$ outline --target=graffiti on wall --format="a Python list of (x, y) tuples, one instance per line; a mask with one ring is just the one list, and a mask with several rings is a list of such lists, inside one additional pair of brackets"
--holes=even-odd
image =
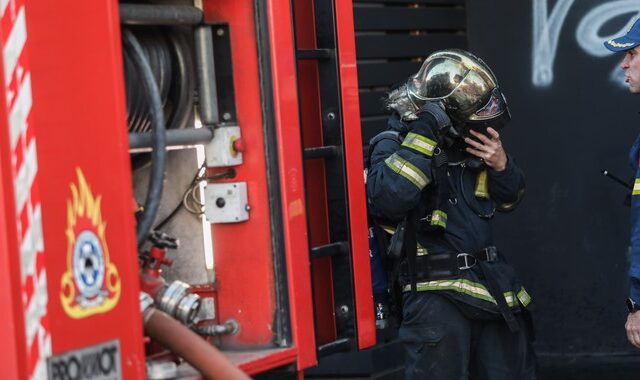
[(533, 41), (532, 80), (535, 87), (545, 87), (550, 86), (553, 81), (553, 64), (555, 59), (559, 37), (565, 19), (574, 0), (559, 0), (552, 9), (551, 14), (548, 13), (548, 7), (547, 0), (533, 0)]
[[(636, 0), (617, 0), (604, 3), (593, 8), (581, 19), (575, 32), (575, 38), (577, 43), (585, 52), (594, 57), (600, 58), (613, 54), (603, 46), (603, 41), (625, 33), (629, 30), (633, 23), (640, 15), (640, 2)], [(533, 35), (532, 84), (536, 87), (550, 87), (553, 83), (553, 72), (558, 43), (564, 22), (575, 0), (557, 0), (549, 14), (548, 5), (548, 0), (533, 0)], [(610, 34), (603, 34), (602, 30), (605, 24), (615, 18), (624, 16), (628, 18), (628, 22), (620, 29)], [(615, 83), (624, 86), (624, 73), (615, 65), (609, 78)]]

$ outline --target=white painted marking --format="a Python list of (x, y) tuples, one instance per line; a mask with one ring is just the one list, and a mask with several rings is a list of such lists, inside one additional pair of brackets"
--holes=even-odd
[(23, 240), (20, 247), (21, 267), (21, 282), (24, 283), (29, 276), (35, 275), (35, 268), (36, 256), (38, 252), (36, 248), (33, 243), (32, 231), (29, 225), (29, 228), (25, 231)]
[[(575, 33), (576, 39), (580, 47), (589, 54), (595, 57), (605, 57), (614, 53), (604, 47), (603, 42), (618, 36), (626, 34), (640, 14), (640, 2), (637, 0), (619, 0), (601, 4), (590, 11), (583, 17), (578, 26)], [(601, 35), (600, 31), (604, 25), (612, 19), (629, 13), (629, 21), (619, 30), (609, 35)]]
[(11, 83), (11, 79), (21, 53), (25, 44), (27, 35), (26, 29), (25, 9), (23, 5), (20, 9), (12, 29), (3, 50), (5, 83), (6, 87)]
[[(576, 39), (580, 47), (589, 54), (595, 57), (606, 57), (614, 53), (605, 48), (603, 44), (604, 41), (626, 34), (640, 14), (640, 3), (636, 0), (619, 0), (602, 4), (593, 9), (583, 17), (576, 30)], [(600, 32), (603, 26), (612, 19), (627, 14), (629, 15), (629, 20), (620, 30), (608, 35), (602, 35)], [(609, 76), (610, 81), (622, 88), (627, 88), (625, 81), (625, 74), (617, 63)]]
[(42, 225), (41, 207), (38, 203), (33, 210), (28, 210), (29, 216), (29, 223), (27, 231), (25, 231), (24, 238), (20, 245), (21, 267), (21, 279), (23, 283), (28, 277), (37, 275), (36, 260), (36, 256), (44, 251), (44, 243)]
[(0, 16), (4, 14), (10, 2), (10, 0), (0, 0)]
[(619, 67), (618, 63), (611, 72), (609, 76), (609, 80), (613, 83), (616, 84), (621, 88), (627, 89), (629, 87), (628, 86), (625, 81), (625, 74), (623, 70)]
[(32, 105), (32, 96), (30, 74), (27, 74), (20, 86), (18, 94), (18, 98), (10, 111), (9, 120), (10, 131), (11, 149), (15, 151), (15, 146), (21, 134), (25, 133), (27, 126), (27, 118), (30, 112)]
[(550, 16), (548, 17), (547, 0), (533, 0), (533, 48), (532, 81), (534, 86), (539, 87), (545, 87), (550, 86), (553, 81), (553, 64), (555, 60), (560, 31), (568, 12), (574, 1), (575, 0), (558, 0), (553, 9)]
[[(33, 373), (31, 375), (30, 379), (35, 380), (47, 380), (47, 370), (46, 359), (51, 356), (52, 352), (51, 343), (51, 337), (48, 331), (46, 331), (44, 327), (40, 324), (38, 331), (37, 342), (34, 342), (34, 344), (39, 344), (39, 358)], [(46, 303), (41, 307), (46, 311)], [(43, 277), (45, 274), (43, 270)]]
[(47, 289), (46, 272), (42, 271), (39, 277), (34, 277), (36, 282), (34, 292), (32, 296), (31, 301), (27, 307), (25, 318), (27, 337), (27, 344), (29, 345), (34, 344), (33, 339), (39, 339), (38, 331), (41, 327), (41, 319), (46, 313), (46, 307), (48, 300)]
[(25, 152), (24, 159), (15, 179), (14, 186), (16, 206), (16, 210), (18, 214), (22, 211), (30, 195), (30, 193), (38, 167), (37, 166), (36, 146), (35, 139), (32, 138)]

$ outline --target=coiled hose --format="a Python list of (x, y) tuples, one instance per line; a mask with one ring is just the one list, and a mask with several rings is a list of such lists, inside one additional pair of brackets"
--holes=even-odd
[(152, 166), (147, 193), (142, 214), (137, 224), (136, 231), (137, 243), (139, 247), (146, 239), (156, 215), (161, 200), (166, 162), (166, 135), (164, 113), (159, 89), (148, 61), (136, 37), (128, 28), (123, 28), (123, 43), (125, 56), (129, 56), (140, 77), (148, 101), (153, 144), (153, 150), (151, 154)]
[(193, 118), (193, 109), (195, 89), (195, 75), (193, 54), (190, 43), (189, 29), (181, 27), (145, 27), (123, 27), (124, 50), (123, 55), (127, 104), (128, 132), (143, 133), (151, 131), (154, 144), (152, 154), (132, 154), (132, 167), (136, 169), (148, 165), (150, 161), (152, 166), (143, 212), (138, 221), (136, 234), (139, 247), (144, 242), (154, 220), (159, 207), (166, 164), (166, 145), (165, 128), (170, 129), (184, 128)]
[[(195, 90), (195, 75), (193, 58), (187, 30), (179, 27), (127, 27), (135, 35), (149, 64), (160, 93), (160, 99), (165, 116), (164, 121), (168, 129), (184, 128), (191, 119)], [(131, 51), (124, 50), (124, 65), (126, 88), (129, 132), (142, 133), (150, 131), (151, 126), (150, 114), (146, 91), (139, 83), (140, 73), (137, 68)]]

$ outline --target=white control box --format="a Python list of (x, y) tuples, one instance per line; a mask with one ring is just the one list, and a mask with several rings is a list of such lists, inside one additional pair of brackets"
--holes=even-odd
[(214, 137), (205, 147), (206, 165), (209, 167), (225, 167), (239, 165), (243, 163), (242, 148), (238, 149), (241, 144), (241, 136), (240, 127), (236, 125), (230, 126), (221, 126), (214, 129)]
[(205, 188), (205, 216), (210, 223), (238, 223), (249, 219), (249, 208), (247, 193), (247, 187), (245, 182), (235, 182), (231, 183), (219, 183), (207, 184)]

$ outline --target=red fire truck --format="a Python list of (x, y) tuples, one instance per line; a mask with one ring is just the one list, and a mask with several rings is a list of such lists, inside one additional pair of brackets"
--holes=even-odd
[(1, 0), (0, 4), (3, 90), (0, 96), (0, 299), (6, 321), (0, 325), (0, 379), (125, 379), (198, 377), (237, 378), (281, 374), (302, 379), (304, 369), (316, 365), (319, 356), (336, 351), (362, 350), (377, 344), (369, 262), (352, 1), (274, 0), (133, 1)]

